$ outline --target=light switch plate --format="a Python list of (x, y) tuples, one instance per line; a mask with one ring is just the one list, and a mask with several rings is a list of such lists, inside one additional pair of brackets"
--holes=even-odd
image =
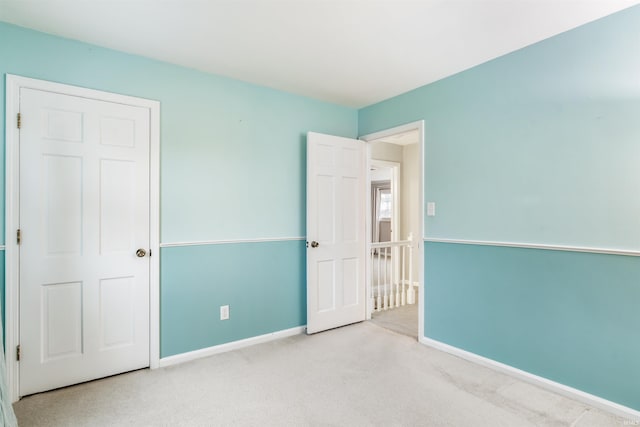
[(436, 206), (435, 202), (428, 202), (427, 205), (427, 216), (434, 217), (435, 215)]

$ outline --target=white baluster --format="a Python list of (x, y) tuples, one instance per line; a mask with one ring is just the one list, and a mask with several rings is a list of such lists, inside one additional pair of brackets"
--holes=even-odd
[(381, 309), (381, 301), (382, 303), (381, 296), (381, 265), (380, 263), (381, 251), (378, 247), (377, 256), (377, 293), (376, 297), (377, 297), (376, 311), (380, 311)]
[(405, 279), (406, 269), (405, 258), (406, 248), (405, 244), (402, 247), (402, 253), (401, 266), (402, 270), (401, 275), (401, 280), (400, 284), (401, 288), (401, 304), (403, 307), (406, 303)]
[(385, 246), (384, 251), (384, 287), (383, 306), (383, 310), (387, 310), (389, 306), (389, 298), (387, 284), (386, 280), (387, 278), (388, 272), (387, 253), (387, 249)]
[(395, 290), (395, 307), (399, 307), (400, 305), (400, 285), (398, 282), (398, 278), (395, 276), (399, 276), (395, 269), (400, 267), (396, 264), (396, 259), (399, 258), (399, 247), (394, 247), (392, 254), (392, 261), (394, 265), (394, 273), (393, 278)]
[(375, 304), (374, 300), (375, 296), (375, 283), (374, 260), (374, 249), (371, 249), (370, 252), (370, 293), (368, 300), (369, 308), (371, 312), (375, 311)]
[(409, 286), (407, 300), (408, 300), (408, 304), (414, 304), (415, 302), (415, 293), (413, 283), (413, 248), (412, 243), (410, 247), (409, 245)]
[(393, 261), (394, 263), (393, 254), (393, 249), (390, 245), (389, 252), (390, 257), (387, 261), (387, 265), (389, 266), (389, 308), (393, 308), (395, 304), (394, 293), (394, 270)]

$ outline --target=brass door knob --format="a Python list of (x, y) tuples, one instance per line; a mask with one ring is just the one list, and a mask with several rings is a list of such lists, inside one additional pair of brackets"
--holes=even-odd
[(146, 254), (146, 250), (141, 248), (136, 251), (136, 256), (139, 257), (144, 257)]
[(316, 241), (312, 241), (311, 243), (311, 247), (314, 248), (315, 248), (319, 246), (319, 243)]

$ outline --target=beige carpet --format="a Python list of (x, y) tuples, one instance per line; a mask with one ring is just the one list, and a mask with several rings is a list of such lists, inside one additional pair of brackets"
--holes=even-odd
[(24, 398), (14, 406), (21, 426), (382, 426), (598, 426), (623, 426), (624, 420), (504, 375), (419, 344), (416, 340), (366, 322), (310, 336), (300, 335), (154, 371), (144, 370)]
[(387, 310), (372, 313), (372, 317), (371, 321), (375, 324), (382, 327), (407, 336), (417, 339), (419, 332), (418, 303), (410, 305), (407, 305)]

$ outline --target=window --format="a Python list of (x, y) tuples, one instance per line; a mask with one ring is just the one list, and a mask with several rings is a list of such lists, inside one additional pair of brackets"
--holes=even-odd
[(392, 198), (390, 190), (381, 190), (379, 194), (380, 197), (379, 202), (378, 216), (378, 220), (390, 220), (392, 215)]

